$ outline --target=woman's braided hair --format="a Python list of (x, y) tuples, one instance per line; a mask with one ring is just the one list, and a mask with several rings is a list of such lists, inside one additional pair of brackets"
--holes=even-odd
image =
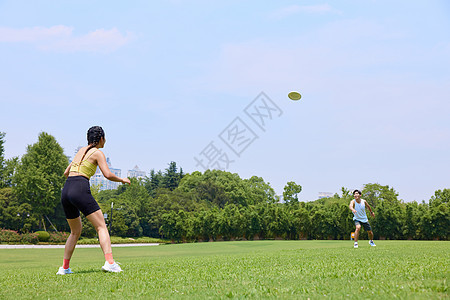
[(87, 152), (91, 149), (98, 145), (102, 137), (104, 138), (105, 136), (105, 134), (101, 126), (94, 126), (90, 128), (89, 129), (87, 133), (87, 139), (89, 147), (88, 147), (83, 156), (81, 160), (82, 161)]

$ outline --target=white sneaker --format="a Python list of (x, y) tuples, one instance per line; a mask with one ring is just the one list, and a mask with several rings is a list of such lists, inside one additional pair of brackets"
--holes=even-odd
[(358, 243), (355, 242), (354, 244), (354, 248), (358, 248)]
[(107, 272), (114, 272), (119, 273), (117, 272), (122, 272), (122, 270), (118, 264), (119, 263), (114, 262), (113, 264), (110, 264), (106, 261), (103, 267), (102, 266), (102, 271)]
[(373, 241), (372, 239), (371, 241), (369, 241), (370, 246), (375, 247), (376, 246), (374, 242)]
[(71, 274), (73, 273), (70, 268), (66, 269), (65, 269), (62, 267), (61, 266), (56, 274), (57, 275), (62, 275)]

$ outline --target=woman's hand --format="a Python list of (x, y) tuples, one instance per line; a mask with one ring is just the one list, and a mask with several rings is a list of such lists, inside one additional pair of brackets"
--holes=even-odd
[(129, 184), (130, 186), (131, 183), (129, 179), (127, 178), (122, 178), (122, 183), (127, 184)]

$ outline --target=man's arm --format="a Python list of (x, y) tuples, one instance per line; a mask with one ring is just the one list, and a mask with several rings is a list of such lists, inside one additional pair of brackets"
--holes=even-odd
[(356, 200), (352, 200), (349, 205), (349, 209), (354, 213), (356, 213), (356, 210), (354, 208), (354, 201)]
[(375, 217), (375, 215), (367, 201), (364, 201), (365, 203), (366, 208), (368, 208), (372, 217)]

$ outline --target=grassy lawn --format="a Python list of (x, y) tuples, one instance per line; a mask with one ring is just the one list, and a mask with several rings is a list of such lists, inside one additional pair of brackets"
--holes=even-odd
[(430, 299), (449, 298), (448, 285), (450, 258), (450, 242), (412, 241), (376, 241), (377, 247), (371, 248), (366, 241), (360, 241), (360, 249), (354, 249), (351, 241), (243, 241), (168, 245), (141, 247), (113, 248), (114, 258), (120, 262), (124, 272), (117, 274), (104, 274), (100, 269), (104, 262), (100, 249), (77, 249), (71, 262), (72, 275), (58, 276), (54, 274), (62, 263), (63, 249), (0, 249), (0, 299), (35, 299), (128, 298), (156, 298), (160, 299), (185, 298), (195, 299), (258, 298), (313, 299), (327, 297), (335, 298), (380, 299)]

